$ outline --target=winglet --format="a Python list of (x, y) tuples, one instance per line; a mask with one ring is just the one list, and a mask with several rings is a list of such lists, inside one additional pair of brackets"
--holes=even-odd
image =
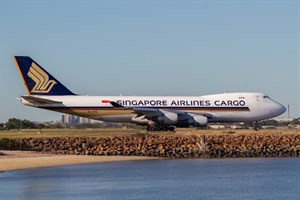
[(25, 86), (28, 94), (31, 95), (76, 95), (68, 89), (37, 63), (32, 59), (30, 57), (24, 56), (14, 56), (14, 59), (22, 79)]

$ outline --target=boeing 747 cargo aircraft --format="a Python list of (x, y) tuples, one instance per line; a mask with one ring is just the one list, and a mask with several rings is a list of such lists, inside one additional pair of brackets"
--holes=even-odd
[[(175, 127), (205, 127), (211, 122), (244, 122), (251, 121), (255, 122), (266, 119), (275, 117), (282, 114), (286, 111), (285, 107), (266, 95), (261, 93), (247, 93), (243, 92), (237, 93), (229, 93), (200, 96), (84, 96), (78, 95), (72, 92), (45, 70), (39, 64), (29, 57), (23, 56), (15, 56), (14, 59), (28, 94), (21, 97), (21, 102), (25, 105), (79, 116), (109, 122), (118, 122), (133, 123), (147, 126), (147, 130), (152, 131), (164, 131), (168, 130), (173, 131)], [(253, 128), (258, 130), (258, 124)]]

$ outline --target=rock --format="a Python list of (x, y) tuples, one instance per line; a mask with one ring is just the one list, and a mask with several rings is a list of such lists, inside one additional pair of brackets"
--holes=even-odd
[(290, 134), (280, 135), (207, 135), (148, 135), (145, 137), (128, 136), (103, 138), (27, 138), (15, 140), (11, 140), (9, 144), (14, 144), (12, 149), (17, 149), (21, 147), (24, 150), (31, 150), (40, 151), (63, 154), (78, 155), (129, 155), (154, 156), (174, 158), (212, 158), (235, 157), (253, 157), (296, 156), (300, 156), (300, 136)]

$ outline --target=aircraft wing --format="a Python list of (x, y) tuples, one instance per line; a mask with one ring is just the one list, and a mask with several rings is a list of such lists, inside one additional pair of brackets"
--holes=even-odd
[(165, 110), (157, 109), (149, 110), (146, 108), (142, 108), (136, 109), (138, 108), (133, 108), (133, 111), (136, 113), (144, 115), (149, 119), (153, 119), (154, 118), (162, 115), (175, 114), (178, 116), (178, 120), (182, 121), (198, 115), (198, 116), (202, 116), (208, 118), (212, 118), (212, 115), (208, 113), (202, 113), (186, 112), (175, 110)]
[(112, 108), (119, 109), (131, 110), (138, 114), (146, 115), (148, 117), (152, 117), (158, 115), (160, 112), (160, 110), (155, 108), (148, 108), (132, 107), (125, 107), (113, 101), (108, 102), (114, 107)]
[(21, 100), (24, 100), (30, 103), (35, 105), (38, 104), (60, 104), (63, 102), (59, 101), (56, 101), (48, 99), (38, 97), (34, 96), (21, 96)]

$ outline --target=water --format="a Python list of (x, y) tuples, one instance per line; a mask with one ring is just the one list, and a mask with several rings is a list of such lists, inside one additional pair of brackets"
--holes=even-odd
[(300, 158), (274, 158), (272, 159), (228, 159), (170, 160), (148, 161), (117, 162), (47, 168), (0, 173), (0, 199), (26, 199), (30, 200), (41, 199), (47, 200), (56, 199), (68, 199), (72, 200), (83, 199), (113, 199), (117, 200), (124, 199), (208, 199), (263, 199), (294, 200), (300, 199)]

